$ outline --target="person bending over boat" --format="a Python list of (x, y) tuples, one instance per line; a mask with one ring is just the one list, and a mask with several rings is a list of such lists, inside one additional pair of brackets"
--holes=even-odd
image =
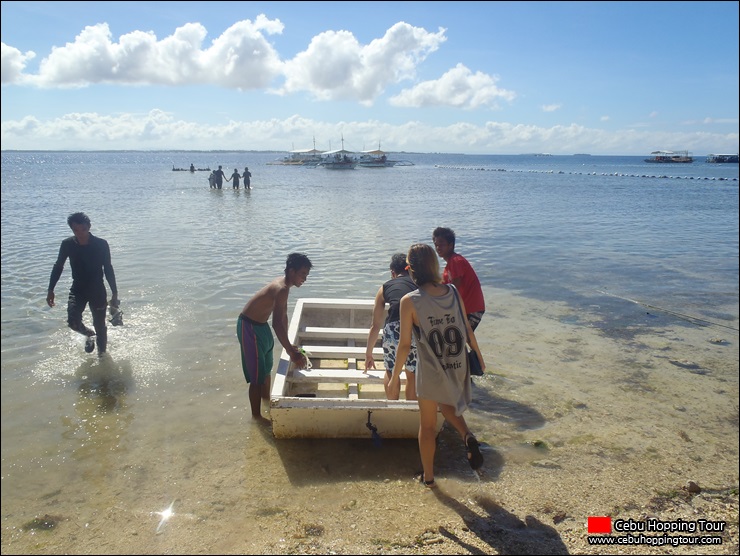
[(416, 342), (418, 357), (416, 373), (416, 386), (420, 417), (418, 441), (423, 470), (420, 480), (428, 487), (434, 487), (434, 459), (436, 447), (436, 426), (438, 409), (462, 437), (466, 448), (469, 465), (476, 471), (482, 466), (483, 460), (478, 441), (468, 427), (463, 415), (471, 401), (471, 383), (465, 347), (467, 342), (476, 353), (484, 370), (485, 364), (474, 333), (465, 313), (465, 306), (454, 285), (443, 284), (439, 275), (438, 257), (431, 245), (415, 244), (408, 250), (407, 261), (411, 276), (419, 289), (407, 294), (400, 300), (400, 336), (393, 373), (389, 385), (389, 399), (398, 399), (400, 394), (400, 374), (411, 347), (412, 334)]
[(238, 318), (236, 330), (241, 350), (241, 360), (243, 373), (249, 386), (249, 399), (253, 418), (266, 421), (261, 412), (261, 399), (269, 401), (274, 342), (273, 335), (267, 322), (272, 314), (272, 326), (279, 341), (290, 357), (294, 364), (301, 368), (305, 368), (308, 360), (299, 348), (291, 344), (288, 335), (288, 326), (287, 303), (291, 286), (300, 287), (307, 279), (312, 263), (304, 253), (290, 253), (287, 258), (284, 275), (273, 280), (253, 295), (243, 308)]
[[(110, 307), (117, 308), (119, 304), (117, 286), (108, 241), (90, 234), (91, 222), (86, 213), (78, 212), (68, 216), (67, 222), (74, 235), (62, 241), (57, 258), (51, 272), (46, 300), (49, 307), (55, 307), (55, 287), (62, 274), (66, 261), (69, 257), (73, 280), (69, 293), (67, 311), (68, 317), (67, 321), (69, 328), (87, 337), (84, 351), (91, 353), (95, 348), (95, 337), (97, 336), (98, 355), (102, 356), (106, 352), (107, 344), (106, 310), (108, 305), (107, 293), (103, 280), (104, 275), (111, 289)], [(83, 312), (88, 304), (92, 313), (94, 331), (85, 326), (82, 319)]]
[[(379, 289), (375, 297), (372, 324), (368, 336), (365, 360), (365, 369), (376, 369), (373, 353), (373, 349), (382, 325), (382, 343), (386, 373), (384, 380), (386, 395), (388, 395), (388, 386), (395, 363), (396, 351), (400, 336), (400, 325), (399, 304), (401, 299), (405, 294), (418, 289), (406, 270), (406, 256), (402, 253), (397, 253), (392, 256), (390, 264), (391, 279), (385, 282)], [(406, 375), (406, 383), (405, 396), (407, 400), (416, 400), (415, 375), (417, 361), (416, 346), (412, 339), (412, 345), (404, 367)], [(383, 317), (386, 302), (390, 305), (383, 325)]]

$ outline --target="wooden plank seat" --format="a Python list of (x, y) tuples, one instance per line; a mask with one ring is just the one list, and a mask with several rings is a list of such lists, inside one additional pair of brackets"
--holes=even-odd
[(337, 338), (359, 340), (366, 340), (369, 332), (369, 328), (350, 328), (328, 327), (318, 327), (308, 326), (297, 334), (304, 339), (333, 339)]
[[(370, 370), (366, 373), (361, 370), (333, 369), (314, 369), (305, 370), (294, 369), (289, 380), (296, 382), (327, 383), (366, 384), (383, 384), (385, 370)], [(405, 383), (405, 376), (402, 375), (401, 383)]]
[[(364, 359), (366, 351), (366, 347), (362, 346), (332, 346), (302, 345), (303, 349), (307, 352), (310, 358), (315, 359), (348, 359), (352, 358), (359, 359)], [(381, 361), (384, 353), (382, 347), (374, 347), (372, 352), (374, 357)]]

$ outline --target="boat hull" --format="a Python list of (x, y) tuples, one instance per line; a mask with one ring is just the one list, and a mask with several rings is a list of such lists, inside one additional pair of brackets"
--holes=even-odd
[(400, 400), (393, 404), (339, 402), (302, 398), (293, 399), (284, 398), (271, 401), (271, 412), (273, 435), (277, 438), (372, 438), (372, 426), (381, 438), (417, 438), (419, 427), (418, 406), (416, 402)]
[(652, 158), (644, 159), (645, 162), (650, 163), (666, 164), (685, 163), (693, 163), (693, 158), (688, 151), (675, 152), (671, 151), (655, 151), (651, 153)]
[(681, 159), (665, 160), (645, 159), (644, 161), (648, 163), (668, 164), (683, 163), (693, 163), (693, 159)]
[[(387, 400), (383, 386), (384, 370), (363, 371), (368, 331), (372, 322), (373, 299), (331, 299), (305, 298), (298, 299), (289, 327), (288, 336), (292, 344), (302, 346), (309, 353), (312, 369), (296, 369), (284, 348), (273, 376), (270, 405), (273, 435), (277, 438), (414, 438), (418, 436), (419, 422), (418, 403), (414, 400)], [(374, 350), (375, 361), (382, 362), (382, 348), (377, 341)], [(440, 430), (445, 418), (439, 412), (437, 425)]]
[(357, 164), (361, 167), (366, 168), (383, 168), (392, 167), (396, 165), (396, 161), (387, 161), (383, 162), (369, 161), (361, 161)]
[(320, 165), (325, 168), (331, 170), (353, 170), (358, 165), (355, 163), (321, 163)]
[(707, 163), (723, 163), (736, 164), (740, 161), (738, 154), (708, 154), (706, 160)]

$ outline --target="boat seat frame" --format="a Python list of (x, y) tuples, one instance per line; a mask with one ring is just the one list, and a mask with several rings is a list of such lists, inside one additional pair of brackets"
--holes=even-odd
[[(303, 348), (311, 359), (364, 359), (366, 352), (366, 347), (362, 346), (347, 346), (349, 345), (337, 346), (303, 345)], [(374, 347), (372, 351), (373, 357), (378, 357), (382, 358), (384, 354), (382, 347)]]
[(328, 327), (318, 327), (308, 326), (303, 330), (298, 333), (302, 339), (335, 339), (333, 338), (345, 339), (366, 340), (369, 333), (369, 328), (350, 328)]
[[(357, 384), (384, 384), (385, 370), (370, 370), (366, 371), (346, 369), (321, 369), (313, 368), (302, 370), (294, 369), (290, 380), (295, 382), (334, 383)], [(402, 383), (406, 381), (402, 374)]]

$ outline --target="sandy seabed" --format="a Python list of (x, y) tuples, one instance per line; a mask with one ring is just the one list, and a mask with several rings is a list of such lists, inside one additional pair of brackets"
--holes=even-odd
[[(18, 507), (2, 506), (2, 554), (738, 554), (738, 320), (719, 327), (658, 315), (636, 304), (630, 322), (610, 330), (597, 315), (575, 315), (565, 306), (512, 298), (498, 290), (483, 321), (477, 333), (489, 366), (485, 377), (475, 378), (474, 403), (465, 417), (481, 442), (486, 461), (480, 476), (468, 467), (461, 438), (446, 426), (439, 436), (436, 463), (437, 489), (427, 489), (412, 477), (420, 468), (416, 440), (386, 440), (380, 448), (365, 440), (275, 440), (268, 426), (250, 420), (245, 392), (229, 393), (231, 404), (240, 405), (239, 417), (222, 430), (203, 431), (197, 419), (197, 401), (191, 403), (193, 421), (167, 445), (176, 446), (177, 456), (161, 452), (162, 438), (146, 438), (136, 455), (114, 458), (103, 474), (84, 474)], [(644, 525), (650, 520), (698, 525), (701, 520), (714, 523), (715, 531), (643, 533), (649, 542), (705, 542), (712, 536), (721, 538), (721, 545), (589, 545), (588, 517), (605, 516)], [(172, 498), (163, 500), (161, 485), (167, 484)], [(88, 487), (75, 489), (77, 480)]]

